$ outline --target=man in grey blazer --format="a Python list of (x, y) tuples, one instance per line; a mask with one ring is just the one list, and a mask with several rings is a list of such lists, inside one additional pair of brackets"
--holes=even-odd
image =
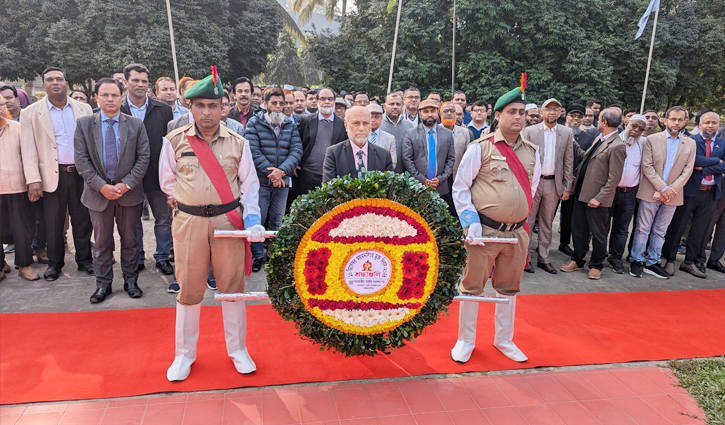
[(582, 157), (582, 161), (575, 171), (572, 193), (576, 200), (572, 217), (572, 234), (574, 245), (574, 253), (569, 263), (561, 267), (562, 271), (569, 272), (582, 269), (585, 264), (584, 258), (589, 248), (590, 237), (592, 244), (592, 252), (589, 263), (589, 278), (595, 280), (600, 279), (604, 261), (607, 256), (607, 238), (609, 231), (609, 209), (613, 203), (617, 186), (621, 180), (626, 154), (626, 147), (622, 142), (617, 131), (622, 119), (621, 112), (614, 108), (608, 108), (602, 111), (598, 124), (599, 134), (589, 149), (585, 152), (577, 145), (574, 152)]
[(349, 140), (328, 147), (325, 154), (324, 165), (323, 184), (339, 176), (350, 175), (354, 178), (363, 177), (366, 171), (393, 171), (392, 159), (389, 151), (368, 142), (371, 129), (371, 113), (363, 106), (354, 106), (346, 112), (345, 125)]
[[(419, 125), (407, 131), (403, 144), (403, 162), (406, 170), (415, 178), (425, 185), (434, 188), (447, 203), (455, 217), (455, 210), (449, 188), (448, 180), (452, 173), (455, 160), (455, 149), (453, 141), (453, 134), (450, 130), (437, 125), (439, 110), (437, 103), (432, 100), (426, 100), (420, 103), (418, 118), (422, 121)], [(435, 152), (432, 151), (431, 147), (435, 147)]]
[(95, 236), (93, 252), (97, 289), (90, 298), (91, 303), (100, 303), (111, 293), (113, 279), (114, 219), (118, 228), (121, 244), (121, 265), (124, 281), (124, 289), (132, 299), (141, 297), (143, 291), (137, 286), (139, 246), (135, 235), (140, 212), (139, 204), (143, 203), (144, 195), (142, 180), (149, 166), (150, 154), (149, 140), (142, 120), (120, 113), (122, 101), (123, 86), (111, 78), (102, 78), (95, 84), (94, 93), (101, 110), (93, 115), (78, 119), (74, 141), (76, 166), (84, 181), (84, 188), (81, 201), (89, 210)]
[[(528, 217), (529, 228), (533, 229), (537, 216), (539, 220), (538, 243), (538, 255), (537, 266), (552, 274), (556, 274), (557, 270), (552, 265), (549, 260), (553, 224), (559, 200), (565, 201), (569, 199), (573, 178), (573, 133), (570, 128), (557, 124), (561, 103), (552, 98), (545, 101), (542, 106), (543, 115), (543, 121), (537, 124), (526, 127), (522, 132), (522, 137), (539, 147), (542, 168), (541, 179), (534, 197), (531, 211)], [(526, 264), (526, 271), (533, 273), (532, 264)]]

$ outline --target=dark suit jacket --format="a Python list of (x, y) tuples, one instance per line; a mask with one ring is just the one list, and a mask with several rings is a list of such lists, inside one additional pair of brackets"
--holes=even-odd
[[(403, 144), (403, 161), (405, 166), (405, 170), (422, 183), (424, 183), (427, 179), (426, 175), (428, 166), (428, 139), (427, 130), (422, 123), (417, 126), (407, 131)], [(453, 141), (453, 132), (443, 127), (437, 126), (436, 160), (437, 170), (436, 176), (439, 180), (439, 185), (436, 189), (440, 195), (445, 195), (449, 193), (449, 187), (448, 180), (452, 173), (455, 160), (455, 147)]]
[[(89, 209), (95, 211), (105, 211), (109, 201), (99, 191), (107, 182), (103, 154), (103, 144), (101, 114), (99, 112), (92, 115), (78, 118), (74, 140), (74, 151), (76, 168), (84, 180), (84, 190), (80, 201)], [(149, 166), (150, 153), (148, 137), (142, 121), (136, 118), (120, 113), (119, 120), (120, 145), (116, 179), (126, 183), (131, 189), (118, 199), (118, 203), (123, 206), (131, 206), (140, 204), (144, 198), (143, 178)]]
[[(230, 112), (227, 118), (230, 118), (242, 123), (242, 120), (240, 119), (240, 115), (238, 107), (235, 104), (235, 106), (231, 108)], [(255, 112), (251, 106), (251, 104), (248, 113), (244, 116), (246, 116), (246, 122), (254, 116)], [(246, 123), (245, 126), (246, 128)]]
[(698, 195), (703, 176), (712, 175), (715, 182), (718, 188), (716, 192), (716, 199), (722, 198), (722, 189), (723, 173), (725, 173), (725, 143), (725, 139), (716, 136), (714, 140), (714, 147), (709, 158), (705, 156), (706, 152), (705, 140), (700, 133), (691, 137), (696, 142), (696, 150), (695, 167), (701, 167), (702, 170), (695, 169), (684, 187), (684, 192), (685, 196), (693, 197)]
[[(163, 138), (167, 133), (167, 124), (173, 120), (173, 112), (170, 106), (154, 99), (148, 98), (148, 104), (143, 122), (147, 133), (150, 151), (150, 161), (147, 172), (143, 179), (143, 187), (146, 192), (161, 190), (159, 185), (158, 170), (159, 158), (163, 143)], [(123, 101), (121, 108), (121, 112), (128, 115), (132, 115), (128, 104), (128, 96)]]
[[(301, 116), (298, 124), (299, 133), (302, 141), (303, 152), (299, 167), (303, 168), (314, 146), (316, 140), (319, 118), (318, 112)], [(333, 130), (332, 145), (342, 142), (348, 139), (347, 133), (344, 127), (344, 120), (333, 114), (334, 119), (333, 124)]]
[[(328, 147), (325, 154), (323, 184), (337, 177), (341, 176), (350, 175), (354, 178), (358, 177), (357, 172), (357, 162), (354, 157), (350, 140), (347, 140), (341, 143)], [(368, 152), (367, 171), (393, 171), (392, 159), (389, 151), (368, 142)]]

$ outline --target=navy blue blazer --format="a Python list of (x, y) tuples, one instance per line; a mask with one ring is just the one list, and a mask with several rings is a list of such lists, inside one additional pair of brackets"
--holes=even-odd
[(700, 133), (691, 137), (696, 143), (697, 150), (694, 167), (702, 167), (702, 170), (694, 170), (684, 188), (684, 195), (692, 197), (697, 196), (703, 177), (712, 174), (718, 189), (716, 192), (716, 199), (722, 198), (722, 189), (723, 173), (725, 173), (725, 143), (725, 139), (716, 136), (714, 140), (714, 146), (710, 158), (706, 157), (706, 147), (704, 138)]

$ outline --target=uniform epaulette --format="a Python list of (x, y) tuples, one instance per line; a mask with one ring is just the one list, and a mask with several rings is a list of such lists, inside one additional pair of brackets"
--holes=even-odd
[(194, 124), (192, 123), (186, 125), (173, 130), (165, 136), (170, 141), (179, 134), (189, 129)]

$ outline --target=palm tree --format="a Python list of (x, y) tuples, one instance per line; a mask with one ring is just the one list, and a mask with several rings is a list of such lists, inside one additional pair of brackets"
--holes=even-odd
[[(311, 17), (314, 12), (314, 8), (319, 5), (323, 6), (325, 10), (325, 16), (329, 23), (334, 19), (335, 13), (335, 9), (337, 5), (337, 0), (295, 0), (294, 2), (293, 9), (294, 13), (299, 13), (299, 24), (304, 25), (309, 22)], [(345, 20), (347, 0), (342, 0), (341, 16), (342, 20), (342, 25), (344, 25)]]
[[(270, 0), (274, 6), (281, 18), (285, 26), (294, 39), (301, 44), (306, 45), (306, 41), (305, 36), (295, 20), (280, 3), (276, 0)], [(300, 25), (304, 25), (304, 22), (300, 21)], [(294, 13), (298, 13), (296, 9)]]

